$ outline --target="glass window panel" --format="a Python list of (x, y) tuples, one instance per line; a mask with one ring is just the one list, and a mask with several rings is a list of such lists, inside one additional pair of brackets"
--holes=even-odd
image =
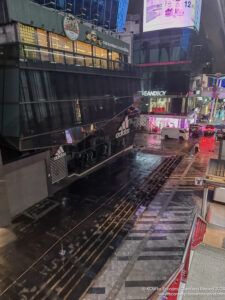
[(119, 57), (119, 53), (113, 51), (110, 53), (111, 59), (113, 62), (112, 61), (111, 66), (110, 68), (118, 70), (119, 68), (119, 63), (116, 61), (119, 61), (120, 55)]
[(68, 38), (58, 35), (59, 34), (50, 33), (50, 47), (56, 49), (62, 50), (70, 52), (73, 52), (73, 45), (72, 40), (71, 42)]
[[(21, 24), (19, 24), (19, 37), (21, 42), (27, 44), (36, 44), (36, 35), (35, 28)], [(30, 46), (24, 46), (24, 52), (20, 54), (26, 58), (34, 59), (37, 58), (37, 53), (36, 49)]]
[(92, 67), (93, 66), (93, 62), (92, 58), (88, 57), (85, 57), (85, 65), (88, 67)]
[(180, 59), (180, 47), (173, 47), (172, 51), (172, 55), (171, 59), (172, 61), (176, 61)]
[(134, 51), (133, 60), (134, 60), (134, 64), (139, 64), (140, 62), (139, 55), (139, 51)]
[[(71, 52), (71, 54), (67, 54), (66, 58), (66, 62), (69, 64), (73, 64), (73, 59), (72, 55), (73, 51), (73, 43), (68, 38), (58, 35), (59, 34), (50, 33), (50, 48)], [(64, 56), (64, 52), (54, 51), (54, 59), (56, 63), (65, 63)]]
[(85, 66), (85, 57), (84, 57), (80, 55), (75, 55), (75, 62), (76, 66)]
[(169, 56), (166, 48), (163, 48), (161, 49), (160, 62), (168, 62), (169, 60)]
[(108, 55), (107, 50), (99, 47), (94, 46), (93, 49), (93, 55), (96, 57), (102, 58), (102, 60), (96, 59), (94, 59), (95, 63), (95, 67), (100, 67), (106, 69), (107, 69), (107, 57)]
[(20, 90), (22, 99), (20, 100), (23, 102), (29, 102), (30, 100), (29, 88), (28, 86), (27, 77), (25, 71), (26, 70), (21, 70), (20, 74), (21, 78)]
[(76, 44), (76, 52), (81, 54), (86, 55), (92, 56), (92, 48), (91, 44), (88, 44), (83, 42), (77, 41)]
[(116, 61), (119, 60), (119, 53), (112, 51), (112, 60)]
[(107, 59), (107, 50), (99, 47), (94, 46), (93, 49), (93, 56), (94, 56)]
[(101, 59), (99, 58), (94, 58), (94, 67), (97, 68), (101, 68)]
[[(46, 47), (46, 48), (48, 47), (48, 43), (47, 32), (43, 30), (39, 29), (37, 29), (37, 37), (38, 45), (42, 47)], [(40, 48), (40, 52), (41, 60), (44, 61), (49, 61), (49, 53), (47, 49), (44, 49)]]
[[(82, 42), (78, 41), (76, 43), (76, 52), (84, 55), (92, 56), (92, 45)], [(87, 57), (83, 58), (78, 58), (79, 65), (84, 65), (84, 60), (85, 58), (85, 63), (87, 67), (92, 67), (93, 65), (92, 59), (91, 57), (89, 58), (90, 57)], [(83, 59), (83, 64), (81, 64), (81, 60)]]
[(65, 62), (64, 58), (64, 54), (62, 52), (54, 51), (53, 50), (54, 56), (54, 62), (57, 63), (64, 64)]
[(32, 27), (21, 24), (19, 24), (20, 40), (22, 43), (35, 44), (36, 44), (36, 42), (35, 29)]
[(151, 63), (158, 62), (159, 62), (159, 49), (157, 48), (153, 49), (151, 49), (150, 52), (150, 61)]
[(146, 50), (141, 50), (140, 53), (140, 63), (145, 63), (146, 61), (145, 57), (146, 59)]

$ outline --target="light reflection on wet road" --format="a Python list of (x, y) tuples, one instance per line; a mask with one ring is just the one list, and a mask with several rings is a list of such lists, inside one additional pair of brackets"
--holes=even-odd
[[(145, 154), (134, 150), (113, 162), (97, 172), (73, 184), (56, 195), (57, 201), (63, 204), (36, 223), (32, 223), (26, 219), (21, 217), (13, 225), (13, 232), (17, 238), (4, 247), (0, 248), (0, 291), (2, 291), (14, 281), (21, 273), (26, 272), (14, 286), (10, 288), (5, 299), (9, 299), (8, 296), (15, 300), (20, 299), (23, 294), (24, 299), (30, 299), (41, 284), (59, 268), (63, 266), (64, 262), (59, 254), (61, 247), (65, 250), (68, 256), (75, 251), (73, 250), (80, 247), (104, 220), (109, 213), (111, 208), (110, 204), (95, 212), (99, 207), (108, 201), (112, 195), (113, 195), (125, 185), (124, 193), (126, 193), (152, 172), (164, 159), (160, 156)], [(143, 146), (154, 151), (159, 154), (169, 152), (173, 154), (184, 151), (189, 147), (189, 143), (172, 140), (161, 143), (161, 137), (156, 135), (144, 135), (138, 135), (135, 142), (137, 146)], [(27, 272), (26, 271), (41, 255), (55, 243), (55, 247)], [(57, 241), (73, 228), (75, 228), (59, 244)], [(121, 195), (116, 195), (114, 200), (120, 201)], [(85, 222), (79, 225), (81, 221), (91, 215)]]
[[(32, 223), (21, 216), (13, 225), (13, 231), (17, 239), (0, 249), (0, 291), (3, 291), (9, 285), (61, 237), (72, 228), (98, 208), (102, 204), (112, 195), (128, 182), (127, 190), (142, 180), (156, 168), (162, 161), (162, 157), (140, 153), (133, 151), (88, 177), (76, 182), (66, 189), (61, 192), (57, 195), (60, 202), (62, 198), (68, 198), (64, 206), (60, 206), (36, 223)], [(46, 277), (55, 272), (55, 268), (57, 268), (63, 263), (58, 254), (61, 246), (60, 242), (55, 248), (42, 259), (39, 263), (29, 270), (7, 294), (14, 300), (19, 299), (18, 291), (22, 291), (24, 286), (28, 300), (31, 290), (36, 288), (36, 283), (44, 282)], [(104, 218), (107, 213), (107, 207), (91, 216), (90, 219), (80, 226), (63, 240), (63, 247), (69, 253), (75, 248), (79, 246), (87, 237), (91, 228), (97, 226)], [(32, 286), (25, 284), (32, 276), (35, 280)]]
[(154, 153), (163, 154), (173, 154), (185, 153), (189, 152), (190, 149), (189, 149), (192, 144), (196, 142), (196, 140), (191, 138), (187, 141), (181, 141), (174, 139), (163, 140), (161, 139), (161, 135), (144, 133), (145, 134), (139, 134), (135, 136), (135, 139), (134, 144), (138, 146), (145, 149), (145, 150), (149, 150)]

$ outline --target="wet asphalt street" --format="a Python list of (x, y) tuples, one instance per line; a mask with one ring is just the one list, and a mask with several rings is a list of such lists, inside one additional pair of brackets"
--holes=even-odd
[[(34, 222), (22, 216), (15, 220), (9, 232), (11, 238), (7, 241), (7, 234), (5, 246), (0, 247), (0, 296), (3, 291), (1, 299), (42, 299), (46, 297), (46, 294), (40, 294), (36, 297), (39, 287), (43, 285), (59, 268), (63, 269), (65, 261), (70, 259), (70, 255), (84, 243), (100, 226), (115, 207), (120, 204), (122, 199), (132, 190), (156, 169), (164, 160), (163, 155), (168, 154), (180, 154), (187, 153), (190, 149), (190, 145), (186, 142), (182, 142), (171, 140), (161, 143), (160, 136), (138, 134), (135, 142), (136, 146), (146, 151), (157, 152), (159, 156), (149, 154), (134, 150), (113, 162), (102, 169), (86, 178), (76, 182), (66, 189), (57, 194), (54, 199), (61, 204), (56, 209), (38, 221)], [(57, 288), (47, 299), (64, 299), (56, 296)], [(117, 246), (122, 242), (118, 239)], [(96, 275), (90, 274), (90, 278)]]

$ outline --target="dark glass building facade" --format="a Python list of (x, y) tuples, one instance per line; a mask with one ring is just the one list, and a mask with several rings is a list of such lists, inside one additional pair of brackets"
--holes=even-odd
[(141, 78), (138, 67), (126, 63), (129, 52), (129, 45), (118, 38), (116, 34), (110, 33), (100, 28), (69, 15), (43, 6), (29, 0), (0, 0), (0, 153), (1, 174), (6, 184), (3, 199), (0, 204), (0, 216), (4, 215), (4, 224), (8, 224), (9, 220), (31, 206), (42, 200), (49, 198), (65, 186), (99, 168), (111, 159), (131, 149), (133, 144), (134, 132), (132, 126), (132, 118), (134, 114), (133, 104), (135, 96), (140, 89)]
[[(19, 152), (38, 151), (49, 148), (52, 154), (60, 146), (70, 153), (69, 160), (71, 166), (75, 156), (87, 162), (87, 148), (93, 151), (91, 162), (97, 162), (105, 157), (105, 148), (110, 149), (107, 153), (107, 157), (117, 153), (121, 148), (125, 148), (132, 143), (132, 134), (126, 134), (116, 137), (118, 131), (128, 114), (128, 109), (133, 103), (134, 96), (140, 89), (141, 76), (138, 67), (126, 63), (129, 52), (129, 45), (117, 38), (102, 31), (98, 31), (73, 18), (72, 20), (77, 36), (74, 41), (67, 37), (64, 23), (67, 16), (44, 7), (28, 0), (22, 0), (17, 4), (17, 1), (0, 0), (3, 9), (0, 13), (0, 29), (2, 36), (0, 47), (0, 134), (6, 141), (5, 145), (10, 145)], [(111, 124), (108, 130), (104, 129), (107, 123)], [(100, 150), (96, 151), (97, 144)], [(84, 162), (81, 168), (85, 168)], [(17, 6), (17, 11), (13, 8)]]
[(179, 94), (186, 94), (189, 89), (189, 80), (191, 72), (203, 72), (210, 73), (211, 69), (211, 64), (207, 65), (206, 63), (211, 61), (211, 54), (207, 44), (202, 35), (202, 39), (194, 30), (186, 28), (181, 29), (170, 29), (152, 32), (143, 33), (134, 37), (134, 63), (141, 67), (143, 80), (143, 91), (160, 90), (166, 90), (168, 94), (172, 95)]
[(100, 26), (104, 26), (105, 28), (113, 30), (117, 30), (118, 32), (122, 32), (124, 28), (128, 8), (129, 0), (33, 0), (42, 5), (70, 13), (84, 19), (88, 20), (88, 21)]

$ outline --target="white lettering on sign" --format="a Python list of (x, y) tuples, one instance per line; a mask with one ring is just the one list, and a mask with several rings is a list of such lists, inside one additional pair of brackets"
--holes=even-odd
[(165, 96), (167, 92), (168, 91), (142, 91), (142, 96)]
[(60, 146), (58, 150), (54, 156), (54, 158), (53, 156), (54, 161), (58, 160), (66, 156), (66, 153), (64, 151), (62, 146)]
[(116, 134), (115, 138), (116, 136), (116, 140), (117, 139), (130, 133), (129, 124), (128, 116), (127, 116), (121, 126)]

